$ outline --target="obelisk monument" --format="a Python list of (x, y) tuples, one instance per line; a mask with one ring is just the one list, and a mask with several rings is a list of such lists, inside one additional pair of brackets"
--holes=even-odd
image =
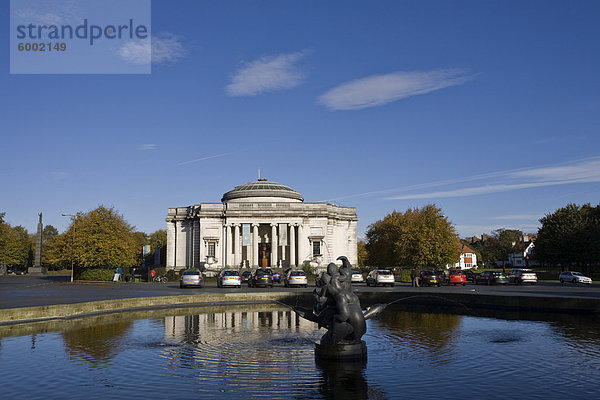
[(46, 268), (42, 266), (42, 234), (43, 230), (42, 217), (42, 212), (39, 215), (39, 223), (38, 221), (36, 240), (35, 253), (34, 266), (27, 269), (29, 274), (46, 274), (47, 272)]

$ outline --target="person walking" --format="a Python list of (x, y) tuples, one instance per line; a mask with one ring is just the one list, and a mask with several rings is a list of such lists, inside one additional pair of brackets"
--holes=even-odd
[(416, 267), (411, 270), (411, 273), (412, 287), (419, 287), (419, 272)]

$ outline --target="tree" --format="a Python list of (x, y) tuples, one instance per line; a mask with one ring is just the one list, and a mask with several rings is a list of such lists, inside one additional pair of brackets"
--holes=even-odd
[[(156, 264), (154, 261), (158, 261), (158, 265), (166, 265), (166, 253), (167, 237), (167, 233), (165, 229), (161, 229), (154, 232), (148, 235), (148, 243), (150, 244), (152, 252), (150, 256), (152, 257), (150, 261), (152, 264)], [(156, 254), (158, 248), (159, 256), (160, 256), (158, 260), (156, 259)]]
[(404, 213), (395, 211), (369, 226), (366, 247), (369, 257), (369, 263), (388, 267), (399, 266), (442, 267), (446, 265), (456, 263), (460, 257), (460, 243), (454, 228), (439, 208), (432, 204), (419, 209), (409, 209)]
[(579, 206), (571, 203), (564, 207), (557, 210), (553, 213), (545, 215), (540, 221), (542, 225), (538, 232), (535, 250), (536, 258), (543, 262), (555, 264), (561, 264), (562, 268), (570, 265), (585, 266), (600, 263), (600, 205), (593, 207), (589, 204)]
[(105, 267), (128, 266), (136, 264), (137, 244), (133, 234), (134, 230), (113, 208), (107, 208), (103, 206), (99, 207), (87, 213), (79, 213), (74, 217), (70, 226), (63, 236), (63, 244), (61, 260), (69, 260), (73, 254), (75, 264), (80, 267)]
[(0, 264), (3, 264), (13, 266), (21, 266), (26, 267), (30, 266), (32, 258), (32, 245), (30, 237), (25, 228), (21, 226), (11, 227), (7, 224), (3, 223), (0, 226)]
[(368, 257), (368, 253), (366, 249), (366, 245), (365, 241), (362, 240), (357, 243), (357, 262), (359, 267), (363, 267), (366, 266)]

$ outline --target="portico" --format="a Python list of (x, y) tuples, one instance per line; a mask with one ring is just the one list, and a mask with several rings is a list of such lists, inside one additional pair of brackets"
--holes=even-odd
[(167, 269), (177, 269), (205, 267), (209, 273), (225, 267), (280, 267), (284, 268), (300, 266), (308, 262), (317, 265), (326, 264), (345, 254), (352, 263), (356, 263), (356, 230), (357, 218), (355, 209), (326, 203), (305, 203), (301, 195), (287, 186), (262, 179), (239, 186), (224, 194), (220, 203), (204, 203), (187, 207), (170, 208), (167, 217)]

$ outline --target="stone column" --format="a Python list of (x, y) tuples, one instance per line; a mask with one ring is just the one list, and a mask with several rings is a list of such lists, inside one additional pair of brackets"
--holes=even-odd
[(277, 258), (278, 260), (277, 253), (278, 242), (277, 239), (277, 224), (271, 224), (272, 231), (271, 234), (271, 267), (274, 267), (273, 268), (277, 267)]
[(302, 265), (307, 256), (307, 254), (305, 248), (305, 242), (306, 238), (304, 236), (303, 231), (303, 227), (300, 223), (298, 226), (298, 265)]
[(295, 224), (289, 224), (290, 228), (289, 240), (290, 250), (290, 267), (294, 267), (298, 264), (296, 264), (295, 239)]
[(231, 231), (231, 227), (228, 223), (228, 225), (226, 225), (226, 236), (225, 240), (226, 246), (226, 251), (225, 260), (223, 260), (223, 266), (230, 265), (230, 263), (232, 259), (232, 244)]
[(240, 247), (240, 225), (235, 223), (234, 227), (233, 250), (234, 254), (233, 261), (235, 265), (235, 266), (239, 266), (240, 262), (240, 257), (242, 253)]
[(168, 221), (167, 224), (167, 256), (166, 265), (167, 269), (175, 269), (175, 257), (176, 249), (175, 245), (176, 239), (176, 230), (175, 221)]
[(259, 256), (258, 252), (259, 236), (259, 224), (252, 224), (253, 228), (253, 263), (254, 267), (258, 267), (259, 265)]

